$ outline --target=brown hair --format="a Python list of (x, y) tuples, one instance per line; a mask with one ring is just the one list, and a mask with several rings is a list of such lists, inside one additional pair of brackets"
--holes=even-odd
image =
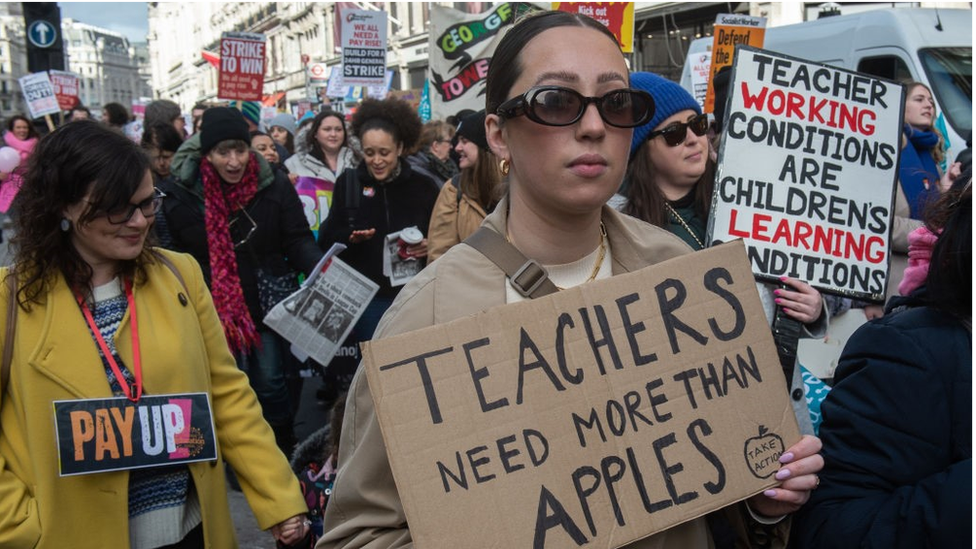
[[(71, 289), (87, 296), (91, 293), (92, 268), (80, 255), (71, 240), (71, 232), (62, 231), (60, 226), (65, 208), (88, 198), (91, 203), (76, 222), (83, 224), (95, 219), (101, 211), (111, 210), (129, 203), (149, 169), (149, 159), (138, 145), (123, 135), (95, 121), (81, 120), (61, 127), (40, 140), (30, 159), (26, 177), (17, 197), (20, 213), (15, 219), (16, 232), (12, 242), (15, 250), (14, 265), (9, 274), (21, 281), (16, 298), (23, 310), (29, 310), (32, 303), (40, 304), (59, 276), (63, 275)], [(147, 244), (137, 259), (121, 262), (120, 274), (130, 276), (144, 276), (143, 266), (152, 261)]]
[[(656, 170), (647, 151), (650, 141), (644, 141), (629, 164), (626, 178), (628, 185), (626, 195), (628, 200), (622, 212), (659, 227), (667, 228), (668, 220), (665, 208), (666, 199), (660, 190), (655, 179)], [(702, 175), (696, 182), (693, 189), (694, 197), (693, 202), (695, 210), (700, 218), (707, 219), (710, 210), (715, 172), (715, 163), (709, 159)]]
[[(946, 142), (945, 137), (939, 129), (934, 124), (928, 129), (938, 136), (938, 143), (931, 149), (930, 153), (937, 165), (941, 164), (945, 159), (944, 149)], [(916, 87), (924, 87), (934, 99), (934, 94), (927, 84), (917, 81), (908, 81), (904, 83), (906, 91), (906, 100)], [(907, 143), (907, 139), (903, 134), (902, 141), (903, 148)], [(936, 109), (933, 109), (933, 120), (938, 113)]]
[(461, 170), (459, 177), (459, 187), (458, 191), (477, 201), (486, 211), (490, 211), (507, 190), (499, 165), (499, 158), (490, 151), (478, 148), (478, 159), (472, 167)]

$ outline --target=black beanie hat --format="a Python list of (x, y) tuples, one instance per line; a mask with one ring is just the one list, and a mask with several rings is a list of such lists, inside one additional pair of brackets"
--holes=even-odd
[(485, 109), (474, 113), (466, 116), (462, 118), (457, 128), (456, 133), (470, 141), (474, 142), (478, 147), (486, 151), (490, 151), (486, 137), (485, 123), (486, 117)]
[(226, 107), (213, 107), (204, 111), (200, 130), (200, 149), (202, 154), (206, 155), (219, 143), (226, 140), (240, 140), (250, 144), (250, 135), (247, 123), (242, 115), (237, 109)]

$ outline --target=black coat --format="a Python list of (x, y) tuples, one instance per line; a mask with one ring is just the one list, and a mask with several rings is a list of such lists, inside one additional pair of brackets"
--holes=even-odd
[[(349, 246), (338, 257), (380, 286), (378, 296), (395, 296), (400, 288), (391, 288), (389, 278), (383, 275), (383, 249), (386, 235), (414, 225), (426, 236), (431, 214), (439, 192), (437, 186), (430, 178), (412, 170), (407, 162), (400, 159), (400, 173), (394, 180), (380, 185), (370, 176), (365, 161), (356, 168), (360, 192), (359, 204), (352, 221), (346, 198), (348, 169), (337, 178), (330, 212), (319, 234), (319, 244), (324, 252), (336, 242)], [(355, 244), (348, 242), (353, 230), (363, 230), (371, 228), (377, 229), (375, 235), (368, 240)]]
[[(241, 286), (252, 318), (260, 325), (263, 314), (260, 307), (255, 270), (259, 266), (276, 276), (294, 272), (309, 274), (322, 255), (314, 240), (297, 193), (284, 173), (275, 171), (274, 178), (259, 185), (258, 192), (244, 208), (254, 221), (255, 230), (245, 244), (234, 246)], [(189, 253), (198, 259), (209, 287), (211, 275), (204, 215), (204, 201), (199, 192), (202, 188), (202, 183), (192, 186), (171, 182), (161, 189), (167, 194), (162, 209), (175, 250)], [(239, 210), (229, 216), (231, 239), (236, 244), (244, 240), (253, 224)]]
[(820, 474), (821, 484), (795, 520), (793, 534), (799, 548), (879, 547), (913, 549), (971, 547), (972, 487), (971, 439), (972, 423), (972, 365), (971, 334), (964, 324), (943, 312), (924, 306), (892, 314), (862, 326), (850, 339), (841, 356), (834, 387), (822, 405), (824, 422), (820, 430), (825, 468)]

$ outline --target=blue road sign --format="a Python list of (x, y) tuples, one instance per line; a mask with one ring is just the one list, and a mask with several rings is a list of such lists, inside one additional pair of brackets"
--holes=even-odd
[(57, 29), (49, 22), (42, 20), (37, 20), (30, 25), (28, 29), (28, 40), (35, 46), (41, 48), (47, 48), (54, 44), (57, 38)]

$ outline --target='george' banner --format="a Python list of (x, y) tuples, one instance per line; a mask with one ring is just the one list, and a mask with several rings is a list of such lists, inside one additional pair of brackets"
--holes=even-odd
[(709, 243), (744, 238), (754, 274), (761, 280), (776, 281), (783, 276), (800, 279), (825, 292), (876, 301), (884, 300), (888, 279), (894, 196), (899, 158), (904, 99), (903, 86), (890, 81), (743, 45), (736, 50), (708, 231)]
[(220, 65), (218, 87), (218, 98), (228, 100), (259, 101), (263, 100), (263, 86), (265, 67), (265, 56), (266, 38), (264, 34), (248, 33), (226, 32), (222, 34), (220, 48)]
[(516, 14), (515, 4), (502, 2), (485, 13), (471, 14), (432, 4), (430, 13), (429, 52), (429, 87), (432, 119), (443, 119), (464, 109), (477, 111), (485, 108), (485, 83), (489, 62), (504, 32), (513, 24)]

